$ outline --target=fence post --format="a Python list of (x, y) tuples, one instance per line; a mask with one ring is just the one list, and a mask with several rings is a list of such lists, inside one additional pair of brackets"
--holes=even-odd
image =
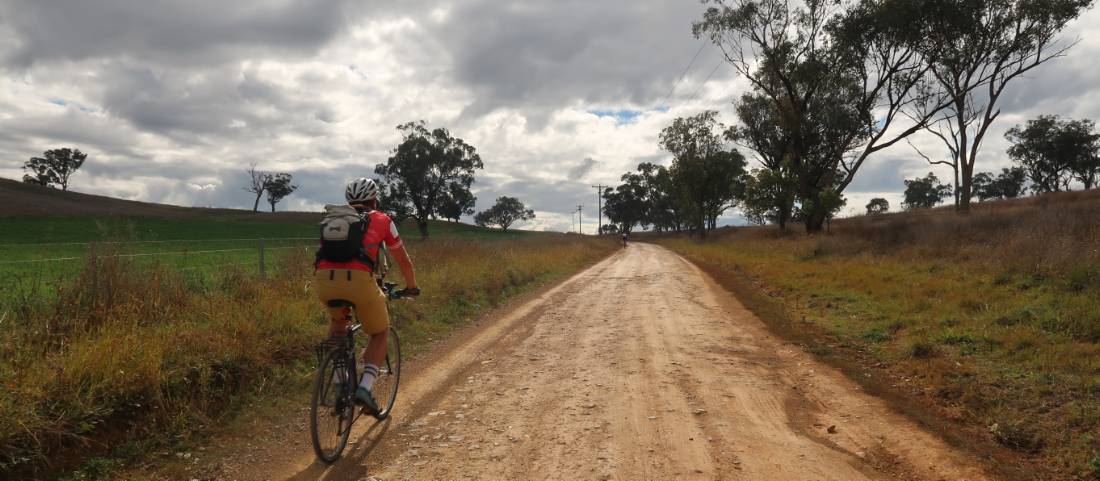
[(265, 278), (265, 260), (264, 243), (264, 239), (260, 237), (259, 242), (259, 275), (261, 279)]

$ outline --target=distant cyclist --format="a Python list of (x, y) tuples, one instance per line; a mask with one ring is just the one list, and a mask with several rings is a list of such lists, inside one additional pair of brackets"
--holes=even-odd
[(623, 232), (621, 236), (621, 240), (624, 248), (625, 246), (626, 248), (628, 241), (628, 234), (627, 232)]
[[(361, 360), (366, 365), (355, 395), (356, 401), (365, 405), (372, 412), (378, 412), (378, 407), (372, 392), (373, 384), (386, 357), (389, 320), (386, 297), (373, 274), (382, 244), (389, 249), (401, 270), (407, 286), (405, 294), (411, 297), (419, 295), (412, 262), (400, 238), (396, 225), (389, 216), (377, 209), (379, 188), (375, 180), (359, 178), (347, 183), (345, 194), (348, 205), (326, 205), (326, 216), (322, 226), (321, 248), (317, 254), (314, 283), (317, 295), (323, 303), (337, 298), (354, 302), (358, 319), (364, 332), (372, 336)], [(346, 336), (348, 320), (340, 307), (329, 307), (331, 336)]]

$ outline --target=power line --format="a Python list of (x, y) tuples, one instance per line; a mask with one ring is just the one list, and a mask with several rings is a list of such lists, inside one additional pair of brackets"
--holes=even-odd
[(724, 62), (724, 60), (720, 60), (719, 62), (710, 73), (702, 82), (696, 90), (692, 96), (690, 103), (694, 102), (712, 76), (714, 75)]
[[(97, 255), (97, 259), (136, 258), (149, 258), (149, 256), (162, 255), (208, 254), (218, 252), (230, 252), (253, 251), (256, 249), (247, 248), (245, 249), (215, 249), (207, 251), (184, 251), (162, 252), (145, 252), (137, 254), (123, 254)], [(21, 261), (0, 261), (0, 264), (32, 264), (36, 262), (46, 262), (75, 261), (85, 259), (84, 256), (66, 256), (66, 258), (34, 259), (29, 259)]]
[(590, 186), (597, 189), (598, 209), (598, 224), (597, 235), (603, 234), (602, 223), (602, 194), (604, 186), (601, 184), (596, 184), (598, 185)]
[[(252, 251), (256, 251), (256, 248), (235, 248), (233, 249), (222, 249), (190, 251), (175, 251), (144, 253), (122, 254), (118, 254), (94, 256), (96, 258), (122, 258), (151, 257), (169, 255), (188, 255), (218, 253)], [(63, 257), (36, 259), (18, 260), (0, 261), (0, 265), (23, 264), (80, 260), (86, 259), (88, 256), (68, 256)], [(308, 248), (313, 246), (307, 245), (299, 246), (266, 247), (265, 250), (276, 250), (302, 248)]]
[[(7, 247), (32, 246), (73, 245), (115, 245), (138, 244), (161, 243), (187, 243), (210, 242), (230, 242), (259, 241), (261, 238), (212, 238), (208, 239), (183, 239), (161, 240), (123, 241), (78, 242), (29, 243), (10, 243), (0, 244), (0, 248)], [(265, 240), (271, 241), (298, 240), (317, 240), (317, 237), (285, 237), (283, 238), (266, 238)]]
[(687, 66), (676, 81), (672, 86), (662, 104), (667, 105), (668, 101), (678, 85), (683, 79), (703, 50), (708, 43), (704, 42), (697, 51)]

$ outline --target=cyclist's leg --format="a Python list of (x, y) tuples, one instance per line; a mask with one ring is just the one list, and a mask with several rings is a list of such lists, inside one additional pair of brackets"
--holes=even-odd
[(371, 335), (368, 345), (363, 355), (363, 361), (370, 365), (379, 366), (385, 362), (386, 351), (387, 347), (388, 329)]
[(363, 325), (363, 331), (371, 336), (364, 356), (363, 361), (371, 365), (378, 366), (385, 362), (388, 329), (390, 324), (386, 296), (371, 279), (370, 284), (363, 286), (362, 304), (356, 303), (363, 307), (359, 309), (360, 321)]
[(380, 368), (384, 365), (386, 356), (389, 321), (385, 294), (381, 290), (369, 272), (357, 271), (352, 273), (348, 283), (349, 288), (354, 290), (350, 297), (356, 305), (357, 317), (362, 326), (361, 332), (371, 336), (362, 360), (365, 364), (356, 394), (357, 401), (364, 404), (373, 411), (377, 411), (378, 407), (372, 395), (374, 382), (380, 373)]

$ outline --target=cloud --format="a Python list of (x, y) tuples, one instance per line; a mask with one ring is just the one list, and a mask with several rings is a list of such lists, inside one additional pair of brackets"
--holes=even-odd
[(244, 0), (238, 1), (204, 0), (146, 0), (138, 2), (126, 0), (57, 0), (45, 2), (37, 0), (6, 0), (3, 5), (5, 22), (19, 39), (19, 45), (7, 53), (7, 65), (23, 67), (46, 61), (128, 57), (156, 64), (189, 64), (228, 61), (255, 54), (310, 55), (333, 39), (345, 27), (344, 2), (340, 0)]
[[(89, 153), (87, 166), (72, 179), (75, 190), (157, 202), (251, 208), (252, 197), (242, 190), (245, 168), (254, 161), (266, 170), (292, 172), (300, 189), (285, 201), (285, 208), (312, 210), (339, 199), (345, 179), (371, 174), (401, 139), (394, 126), (414, 119), (445, 127), (477, 148), (486, 165), (474, 185), (480, 210), (502, 195), (516, 196), (536, 210), (535, 229), (568, 230), (575, 206), (583, 203), (586, 222), (595, 221), (595, 183), (614, 185), (640, 162), (670, 163), (670, 157), (656, 146), (659, 131), (677, 117), (717, 108), (726, 124), (735, 122), (730, 102), (748, 88), (746, 79), (733, 77), (716, 48), (706, 45), (681, 80), (688, 62), (704, 43), (689, 33), (704, 6), (679, 0), (611, 1), (454, 1), (245, 0), (234, 2), (206, 0), (0, 0), (0, 175), (19, 179), (23, 161), (50, 148), (75, 147)], [(1090, 67), (1100, 40), (1084, 35), (1100, 24), (1100, 12), (1091, 11), (1070, 27), (1066, 37), (1082, 39), (1066, 56), (1041, 67), (1011, 86), (1002, 103), (1003, 114), (987, 135), (977, 170), (994, 170), (1007, 164), (1003, 131), (1040, 113), (1089, 118), (1100, 116), (1100, 74)], [(931, 170), (906, 144), (901, 143), (870, 158), (848, 190), (849, 210), (863, 211), (864, 198), (902, 192), (902, 180)], [(924, 135), (913, 139), (927, 154), (943, 153), (935, 138)]]
[[(690, 35), (691, 22), (702, 15), (702, 5), (688, 6), (682, 2), (594, 2), (578, 0), (555, 2), (529, 1), (504, 4), (491, 0), (461, 2), (450, 9), (447, 22), (430, 32), (452, 49), (456, 81), (471, 88), (477, 96), (467, 108), (468, 114), (481, 115), (499, 108), (521, 108), (529, 114), (551, 111), (573, 103), (655, 106), (666, 94), (680, 72), (684, 63), (702, 42)], [(716, 51), (707, 60), (716, 60)]]

